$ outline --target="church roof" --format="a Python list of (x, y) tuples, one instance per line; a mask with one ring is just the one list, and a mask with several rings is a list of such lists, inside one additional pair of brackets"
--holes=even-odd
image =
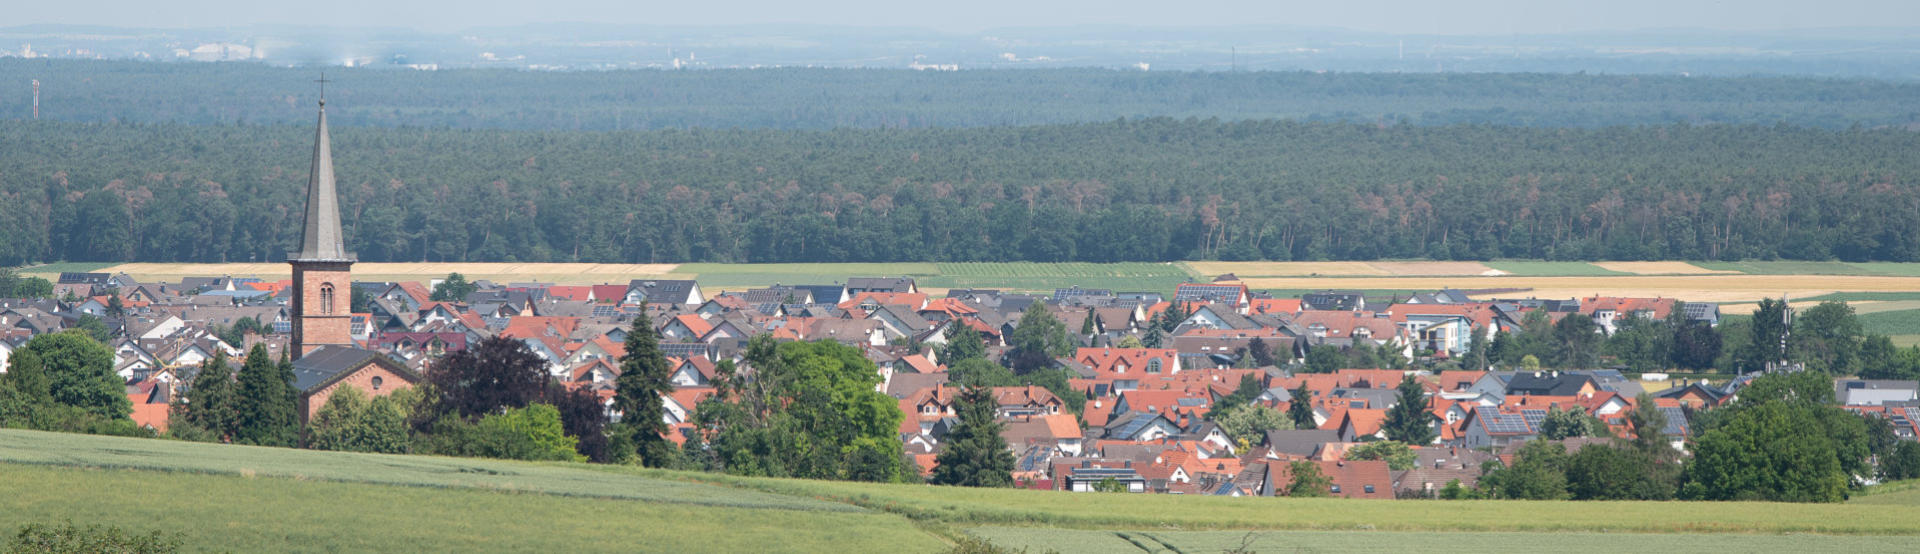
[(323, 346), (293, 361), (294, 388), (302, 394), (311, 393), (362, 367), (378, 363), (411, 381), (418, 381), (419, 377), (405, 367), (381, 353), (365, 349), (334, 346)]
[(335, 181), (330, 151), (330, 143), (324, 103), (322, 99), (319, 115), (310, 176), (307, 188), (307, 199), (303, 232), (300, 250), (289, 254), (289, 259), (297, 261), (355, 261), (354, 254), (344, 249)]

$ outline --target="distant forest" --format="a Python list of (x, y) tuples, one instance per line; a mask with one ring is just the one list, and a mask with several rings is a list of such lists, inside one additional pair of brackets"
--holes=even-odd
[[(1676, 75), (1620, 75), (1480, 73), (1151, 72), (1092, 69), (975, 70), (955, 72), (867, 69), (777, 68), (745, 70), (649, 70), (554, 72), (484, 69), (426, 70), (326, 68), (335, 124), (345, 126), (479, 128), (519, 130), (647, 130), (701, 128), (805, 129), (971, 127), (1097, 122), (1148, 117), (1217, 117), (1228, 121), (1272, 119), (1430, 125), (1479, 124), (1539, 127), (1692, 124), (1781, 124), (1832, 129), (1920, 125), (1920, 82), (1782, 77), (1688, 77)], [(0, 59), (0, 120), (31, 119), (30, 79), (42, 81), (41, 119), (74, 122), (225, 124), (287, 124), (310, 120), (320, 69), (272, 67), (253, 63), (175, 63)]]
[[(364, 261), (796, 262), (801, 261), (1151, 261), (1181, 259), (1721, 259), (1768, 258), (1920, 261), (1920, 133), (1886, 129), (1827, 130), (1785, 126), (1664, 126), (1579, 129), (1154, 119), (1064, 125), (915, 130), (689, 130), (606, 132), (334, 128), (333, 142), (349, 244)], [(15, 122), (0, 124), (0, 265), (36, 261), (267, 261), (281, 259), (296, 239), (313, 133), (311, 127)]]

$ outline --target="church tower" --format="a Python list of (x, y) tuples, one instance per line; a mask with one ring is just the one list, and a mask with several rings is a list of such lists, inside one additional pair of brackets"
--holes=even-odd
[(296, 359), (324, 346), (351, 347), (351, 266), (356, 260), (354, 254), (344, 249), (329, 141), (324, 99), (322, 98), (307, 194), (302, 240), (299, 251), (289, 253), (288, 262), (292, 267), (292, 356)]

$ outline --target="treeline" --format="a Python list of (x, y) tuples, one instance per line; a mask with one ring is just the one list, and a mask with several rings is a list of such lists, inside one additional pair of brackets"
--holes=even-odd
[[(1133, 261), (1191, 259), (1768, 259), (1920, 261), (1920, 134), (1895, 130), (1823, 130), (1792, 127), (1670, 126), (1582, 130), (1473, 126), (1438, 127), (1149, 119), (1051, 126), (966, 129), (797, 131), (706, 130), (627, 133), (335, 128), (333, 147), (349, 244), (364, 261), (822, 262), (855, 261)], [(99, 125), (13, 122), (0, 125), (0, 265), (36, 261), (269, 261), (281, 259), (297, 239), (312, 138), (312, 126)]]
[[(416, 71), (387, 68), (327, 68), (339, 125), (568, 130), (647, 130), (696, 127), (793, 129), (1008, 126), (1079, 122), (1159, 116), (1326, 121), (1404, 121), (1425, 125), (1477, 124), (1586, 127), (1677, 123), (1774, 124), (1836, 128), (1920, 124), (1920, 83), (1787, 77), (1709, 77), (1519, 73), (1140, 72), (1099, 69), (988, 70), (941, 72), (877, 69), (774, 68), (745, 70), (540, 72), (491, 69)], [(0, 59), (0, 82), (20, 84), (0, 96), (0, 119), (29, 119), (32, 105), (24, 84), (41, 80), (41, 118), (73, 122), (228, 124), (305, 122), (316, 97), (318, 70), (243, 63), (171, 63)]]

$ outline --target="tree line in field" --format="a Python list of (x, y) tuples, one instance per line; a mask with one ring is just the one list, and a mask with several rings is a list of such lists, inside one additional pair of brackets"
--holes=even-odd
[[(1583, 127), (1679, 123), (1786, 124), (1832, 128), (1912, 124), (1919, 121), (1920, 84), (1892, 81), (1767, 77), (1708, 78), (1673, 75), (1611, 75), (1508, 73), (1139, 72), (1098, 69), (1052, 69), (937, 72), (879, 69), (774, 68), (745, 70), (540, 72), (493, 69), (418, 71), (372, 68), (328, 68), (329, 93), (340, 125), (568, 130), (644, 130), (691, 127), (800, 129), (1033, 125), (1156, 116), (1359, 121), (1407, 121), (1423, 125), (1480, 124)], [(72, 122), (293, 123), (307, 121), (316, 93), (317, 69), (244, 64), (182, 64), (104, 61), (0, 59), (0, 83), (41, 82), (41, 118)], [(25, 94), (0, 94), (0, 119), (31, 118), (31, 99)]]
[[(1582, 130), (1470, 126), (1435, 127), (1154, 119), (1051, 126), (966, 129), (797, 131), (709, 130), (627, 133), (335, 128), (333, 148), (349, 245), (365, 261), (510, 261), (689, 262), (1297, 260), (1407, 258), (1920, 260), (1920, 134), (1891, 130), (1823, 130), (1788, 127), (1679, 126)], [(311, 127), (112, 125), (0, 123), (0, 265), (39, 261), (274, 261), (298, 239), (312, 137)]]

